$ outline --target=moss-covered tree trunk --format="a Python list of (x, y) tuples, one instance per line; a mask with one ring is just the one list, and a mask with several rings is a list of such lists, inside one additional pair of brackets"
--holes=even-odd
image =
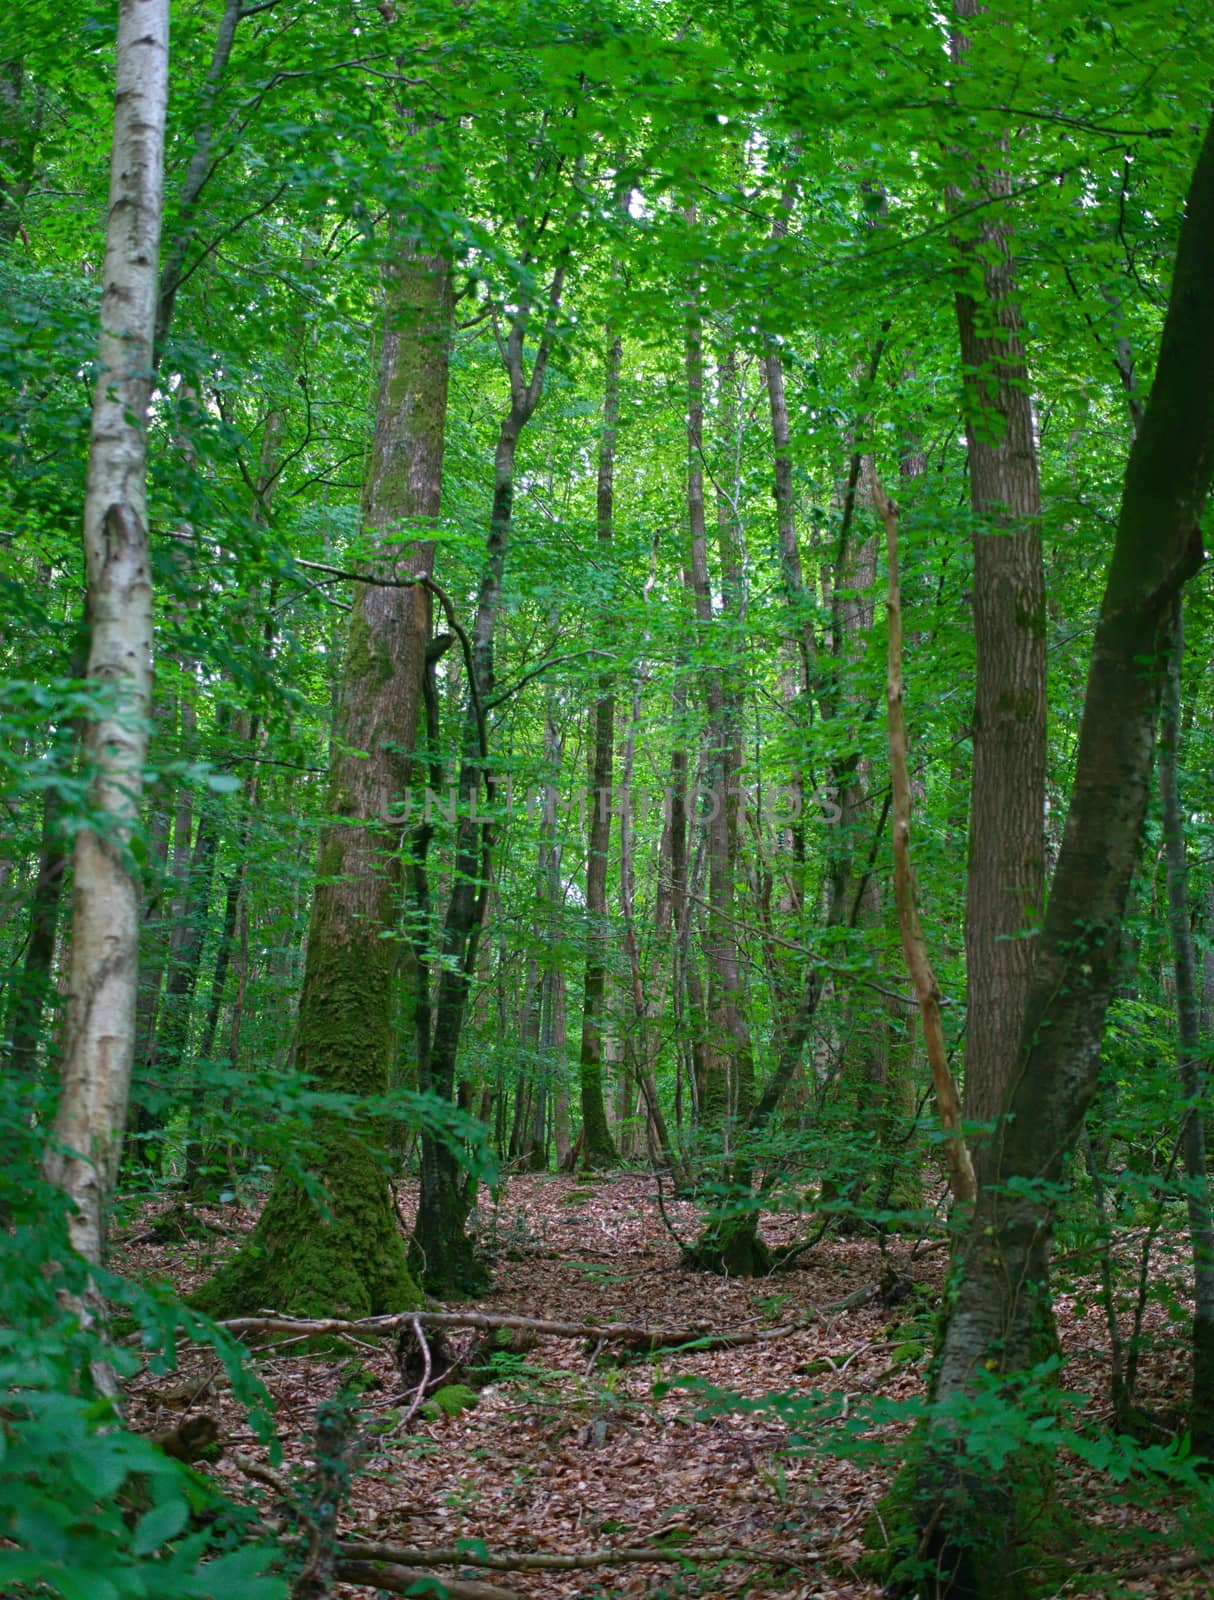
[[(328, 811), (334, 820), (322, 836), (296, 1039), (296, 1064), (324, 1090), (371, 1096), (387, 1092), (394, 1053), (394, 979), (400, 904), (397, 829), (390, 821), (409, 784), (430, 625), (429, 596), (414, 580), (432, 571), (433, 545), (425, 535), (439, 508), (452, 316), (449, 272), (443, 259), (421, 253), (403, 241), (385, 272), (384, 313), (374, 436), (362, 502), (369, 582), (356, 584), (336, 711)], [(313, 1171), (323, 1194), (316, 1200), (287, 1175), (280, 1175), (249, 1243), (199, 1297), (206, 1308), (235, 1314), (262, 1306), (309, 1315), (363, 1315), (402, 1309), (418, 1301), (390, 1199), (378, 1125), (333, 1118), (319, 1127)]]
[[(1114, 550), (1090, 662), (1072, 797), (1021, 1030), (1016, 1072), (1005, 1097), (996, 1137), (982, 1155), (980, 1195), (960, 1255), (953, 1303), (938, 1358), (936, 1398), (947, 1404), (973, 1396), (995, 1376), (1020, 1374), (1038, 1358), (1049, 1323), (1049, 1254), (1054, 1220), (1052, 1192), (1063, 1176), (1096, 1087), (1105, 1012), (1118, 972), (1118, 946), (1149, 793), (1156, 730), (1179, 592), (1204, 559), (1199, 524), (1214, 464), (1214, 291), (1214, 127), (1210, 123), (1190, 188), (1154, 384), (1128, 463)], [(997, 1474), (961, 1430), (939, 1416), (921, 1442), (913, 1477), (913, 1532), (903, 1553), (916, 1568), (906, 1592), (959, 1600), (1027, 1600), (1041, 1592), (1026, 1554), (1034, 1535), (1026, 1522), (1039, 1464), (1018, 1455)]]

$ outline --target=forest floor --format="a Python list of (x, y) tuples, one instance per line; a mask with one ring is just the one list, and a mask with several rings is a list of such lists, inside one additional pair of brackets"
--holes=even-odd
[[(814, 1388), (847, 1394), (849, 1404), (921, 1394), (946, 1253), (908, 1241), (824, 1238), (791, 1271), (765, 1279), (729, 1280), (681, 1269), (679, 1249), (663, 1222), (651, 1174), (602, 1177), (515, 1176), (479, 1225), (495, 1263), (494, 1283), (474, 1309), (535, 1319), (773, 1332), (764, 1342), (733, 1349), (669, 1352), (619, 1365), (573, 1338), (541, 1337), (505, 1379), (482, 1390), (476, 1408), (436, 1419), (414, 1415), (406, 1433), (393, 1432), (410, 1407), (390, 1339), (355, 1350), (352, 1359), (267, 1344), (254, 1362), (275, 1404), (285, 1476), (309, 1463), (316, 1405), (357, 1374), (366, 1452), (339, 1526), (369, 1540), (428, 1549), (474, 1539), (492, 1553), (569, 1553), (670, 1543), (728, 1548), (728, 1557), (699, 1564), (623, 1564), (573, 1571), (490, 1571), (477, 1576), (535, 1600), (597, 1596), (726, 1597), (875, 1600), (880, 1591), (858, 1574), (866, 1526), (896, 1464), (897, 1437), (883, 1468), (800, 1449), (791, 1423), (776, 1408), (712, 1408), (694, 1379), (752, 1402)], [(268, 1459), (206, 1351), (189, 1348), (171, 1383), (145, 1372), (130, 1383), (130, 1423), (149, 1432), (174, 1426), (184, 1403), (219, 1417), (225, 1452), (215, 1469), (238, 1499), (269, 1498), (235, 1462)], [(223, 1228), (214, 1251), (192, 1239), (150, 1241), (148, 1230), (168, 1201), (142, 1209), (115, 1261), (121, 1271), (191, 1289), (252, 1225), (253, 1213), (218, 1207), (199, 1213)], [(1070, 1358), (1068, 1388), (1107, 1394), (1107, 1351), (1101, 1315), (1075, 1296), (1063, 1296), (1058, 1317)], [(1208, 1597), (1210, 1575), (1155, 1572), (1099, 1589), (1082, 1579), (1058, 1593)], [(1172, 1336), (1143, 1373), (1144, 1401), (1163, 1410), (1184, 1395), (1185, 1357)], [(1132, 1515), (1099, 1485), (1079, 1482), (1085, 1515), (1114, 1524)], [(764, 1217), (763, 1233), (771, 1244), (802, 1236), (805, 1219)], [(681, 1236), (696, 1236), (697, 1209), (666, 1197), (665, 1212)], [(901, 1279), (902, 1304), (885, 1305), (876, 1288), (892, 1267)], [(1169, 1507), (1144, 1516), (1166, 1543)], [(379, 1591), (340, 1585), (333, 1593), (360, 1600)], [(407, 1225), (411, 1196), (402, 1189), (399, 1208)]]

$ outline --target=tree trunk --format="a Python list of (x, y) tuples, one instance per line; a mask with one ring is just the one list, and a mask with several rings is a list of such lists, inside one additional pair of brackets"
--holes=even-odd
[[(641, 719), (642, 670), (635, 681), (630, 722), (622, 754), (620, 790), (620, 909), (628, 961), (633, 1010), (632, 1021), (625, 1034), (625, 1059), (629, 1068), (627, 1081), (636, 1083), (643, 1105), (649, 1146), (672, 1174), (677, 1188), (685, 1187), (686, 1179), (680, 1155), (671, 1139), (659, 1097), (655, 1070), (660, 1044), (658, 1029), (662, 1007), (651, 998), (657, 954), (648, 975), (643, 969), (635, 915), (635, 829), (632, 816), (631, 788), (637, 730)], [(660, 936), (669, 912), (669, 895), (659, 887), (655, 912), (656, 932)], [(663, 865), (659, 851), (659, 881)]]
[(558, 967), (553, 973), (552, 1020), (552, 1045), (556, 1074), (553, 1101), (553, 1131), (557, 1169), (561, 1172), (570, 1170), (573, 1163), (573, 1148), (567, 1075), (568, 1053), (566, 986), (563, 971)]
[[(494, 642), (513, 512), (516, 455), (520, 435), (541, 400), (565, 275), (563, 263), (551, 279), (545, 324), (528, 378), (524, 371), (524, 349), (531, 307), (525, 302), (515, 314), (504, 350), (512, 400), (501, 424), (495, 453), (493, 502), (471, 646), (462, 756), (457, 789), (460, 809), (452, 884), (442, 931), (441, 956), (431, 1037), (419, 1043), (419, 1085), (446, 1103), (453, 1099), (457, 1055), (488, 897), (492, 836), (491, 821), (476, 810), (482, 782), (488, 782), (485, 711), (495, 685)], [(463, 1180), (456, 1152), (447, 1141), (423, 1127), (419, 1203), (410, 1257), (432, 1292), (473, 1292), (483, 1286), (487, 1275), (464, 1228), (475, 1197), (475, 1183)]]
[(873, 497), (886, 534), (888, 589), (888, 640), (887, 719), (891, 777), (895, 893), (901, 937), (909, 974), (917, 995), (939, 1119), (946, 1135), (950, 1185), (955, 1200), (969, 1204), (976, 1194), (974, 1167), (961, 1130), (960, 1098), (950, 1070), (942, 1022), (941, 998), (920, 922), (910, 853), (911, 797), (902, 669), (902, 629), (898, 562), (896, 510), (874, 473), (872, 484)]
[[(31, 902), (24, 960), (20, 977), (15, 981), (7, 1006), (4, 1038), (8, 1045), (8, 1067), (14, 1081), (29, 1081), (34, 1074), (45, 1006), (50, 995), (63, 885), (67, 873), (69, 842), (64, 829), (63, 804), (58, 786), (50, 782), (44, 792), (38, 870)], [(73, 679), (85, 676), (88, 643), (83, 622), (68, 671)], [(56, 741), (47, 759), (53, 763), (71, 759), (67, 741)], [(85, 726), (76, 718), (70, 725), (70, 747), (78, 746)]]
[[(708, 978), (708, 1033), (704, 1079), (701, 1090), (700, 1119), (703, 1127), (724, 1129), (732, 1111), (735, 1119), (747, 1117), (753, 1086), (753, 1061), (740, 980), (736, 924), (733, 917), (739, 715), (730, 670), (717, 659), (721, 647), (710, 639), (715, 614), (709, 576), (703, 474), (704, 370), (699, 314), (693, 306), (686, 337), (687, 419), (687, 499), (690, 540), (690, 583), (695, 605), (698, 653), (706, 660), (699, 670), (707, 714), (706, 746), (707, 778), (708, 916), (704, 952)], [(738, 624), (740, 576), (734, 574), (728, 526), (722, 532), (723, 575), (721, 619)]]
[(214, 879), (215, 862), (219, 841), (218, 823), (212, 805), (200, 816), (187, 877), (187, 895), (180, 922), (174, 925), (181, 931), (168, 979), (157, 1035), (154, 1068), (158, 1090), (154, 1109), (140, 1119), (145, 1164), (162, 1176), (166, 1175), (164, 1133), (167, 1110), (181, 1099), (180, 1070), (189, 1037), (192, 1006), (200, 969)]
[(107, 696), (108, 709), (90, 718), (83, 741), (92, 815), (104, 818), (104, 827), (82, 827), (75, 840), (72, 941), (62, 1093), (46, 1163), (47, 1177), (64, 1189), (75, 1208), (68, 1227), (73, 1245), (91, 1263), (103, 1257), (105, 1208), (118, 1170), (131, 1072), (139, 931), (138, 870), (129, 848), (139, 813), (152, 687), (152, 606), (146, 501), (147, 412), (150, 396), (157, 265), (163, 195), (163, 153), (168, 70), (168, 0), (120, 0), (116, 53), (116, 86), (97, 380), (94, 388), (84, 520), (90, 640), (86, 677)]
[[(603, 1014), (610, 934), (608, 926), (607, 879), (611, 827), (615, 700), (610, 673), (601, 674), (594, 712), (594, 740), (587, 850), (586, 897), (588, 948), (584, 980), (583, 1020), (579, 1074), (582, 1121), (581, 1164), (591, 1170), (614, 1164), (616, 1153), (608, 1126), (603, 1091)], [(605, 374), (603, 418), (598, 457), (597, 494), (597, 538), (600, 562), (609, 563), (613, 534), (614, 470), (618, 423), (621, 340), (617, 334), (609, 343)]]
[(1169, 920), (1176, 988), (1179, 1074), (1185, 1102), (1182, 1137), (1191, 1246), (1193, 1255), (1195, 1313), (1192, 1331), (1192, 1385), (1190, 1407), (1190, 1435), (1194, 1451), (1208, 1458), (1214, 1457), (1214, 1218), (1211, 1207), (1204, 1120), (1201, 1110), (1205, 1086), (1197, 970), (1190, 920), (1187, 856), (1179, 772), (1179, 752), (1181, 733), (1181, 668), (1183, 660), (1183, 609), (1176, 603), (1175, 638), (1164, 695), (1159, 758), (1159, 775), (1165, 834)]
[[(996, 1116), (1016, 1058), (1018, 1031), (1031, 978), (1035, 941), (1030, 938), (1044, 895), (1045, 703), (1046, 676), (1044, 578), (1039, 528), (1040, 500), (1033, 411), (1017, 296), (1016, 269), (998, 208), (985, 208), (976, 227), (954, 241), (960, 257), (956, 311), (959, 332), (974, 531), (973, 600), (976, 666), (966, 911), (967, 1015), (964, 1112), (969, 1120), (990, 1121)], [(1010, 193), (1008, 175), (976, 167), (973, 188), (984, 199)], [(983, 9), (978, 0), (955, 0), (955, 15), (963, 22)], [(955, 61), (969, 48), (962, 34), (953, 35)]]
[[(981, 1156), (979, 1199), (961, 1252), (955, 1296), (938, 1360), (937, 1397), (944, 1402), (973, 1394), (994, 1375), (1022, 1373), (1039, 1356), (1049, 1321), (1048, 1269), (1054, 1217), (1053, 1187), (1062, 1179), (1098, 1080), (1101, 1038), (1108, 1000), (1117, 976), (1120, 933), (1132, 875), (1139, 856), (1156, 732), (1179, 593), (1204, 558), (1198, 525), (1214, 465), (1214, 297), (1208, 263), (1214, 250), (1214, 121), (1207, 131), (1188, 196), (1154, 384), (1127, 465), (1116, 539), (1092, 652), (1069, 812), (1019, 1036), (1019, 1046), (996, 1137)], [(914, 1472), (914, 1510), (919, 1532), (915, 1571), (931, 1573), (917, 1592), (963, 1600), (1033, 1596), (1041, 1592), (1025, 1555), (1032, 1465), (1019, 1456), (997, 1473), (947, 1421), (931, 1424)]]
[[(335, 818), (322, 835), (296, 1036), (296, 1063), (324, 1090), (371, 1096), (387, 1092), (395, 1053), (392, 1004), (397, 952), (391, 936), (400, 926), (399, 858), (392, 811), (408, 790), (430, 627), (430, 599), (421, 585), (400, 586), (399, 580), (430, 575), (434, 545), (425, 535), (440, 506), (452, 312), (449, 272), (443, 258), (420, 254), (403, 240), (385, 272), (378, 397), (362, 516), (365, 540), (374, 550), (368, 575), (389, 582), (356, 584), (338, 696), (327, 811)], [(325, 1194), (321, 1207), (287, 1174), (280, 1174), (249, 1245), (201, 1292), (204, 1307), (230, 1314), (268, 1303), (306, 1315), (363, 1315), (401, 1309), (417, 1301), (380, 1156), (378, 1123), (363, 1132), (347, 1117), (319, 1124), (314, 1169)], [(402, 545), (399, 534), (412, 524), (420, 537)]]

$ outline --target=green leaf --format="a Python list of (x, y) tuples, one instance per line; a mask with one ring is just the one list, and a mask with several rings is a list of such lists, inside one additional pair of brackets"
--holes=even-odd
[(133, 1533), (131, 1544), (132, 1552), (137, 1555), (146, 1555), (157, 1549), (182, 1530), (188, 1518), (188, 1506), (184, 1499), (175, 1495), (150, 1509), (139, 1518)]

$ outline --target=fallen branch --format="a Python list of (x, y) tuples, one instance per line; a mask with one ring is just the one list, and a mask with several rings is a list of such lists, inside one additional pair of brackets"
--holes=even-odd
[(1119, 1581), (1129, 1580), (1133, 1581), (1147, 1579), (1156, 1576), (1178, 1574), (1214, 1566), (1214, 1556), (1196, 1556), (1191, 1555), (1166, 1558), (1159, 1561), (1144, 1563), (1124, 1570), (1116, 1575)]
[(236, 1337), (274, 1333), (308, 1337), (362, 1334), (391, 1335), (415, 1322), (433, 1327), (468, 1328), (477, 1330), (522, 1329), (539, 1335), (621, 1344), (631, 1351), (642, 1353), (688, 1345), (700, 1350), (732, 1349), (776, 1340), (810, 1327), (817, 1319), (816, 1315), (805, 1321), (762, 1330), (714, 1331), (703, 1323), (681, 1328), (653, 1328), (627, 1323), (592, 1324), (557, 1321), (504, 1314), (420, 1310), (360, 1319), (305, 1319), (272, 1314), (231, 1319), (218, 1324)]
[(294, 1501), (294, 1492), (289, 1482), (284, 1476), (268, 1466), (255, 1460), (244, 1452), (234, 1451), (229, 1458), (242, 1474), (272, 1489), (287, 1501)]
[[(429, 1572), (396, 1564), (368, 1561), (339, 1559), (335, 1574), (341, 1583), (365, 1586), (394, 1593), (409, 1594), (421, 1583), (433, 1584), (434, 1580)], [(442, 1583), (443, 1592), (451, 1600), (524, 1600), (519, 1591), (483, 1581), (445, 1578)]]
[(815, 1552), (800, 1552), (795, 1555), (763, 1551), (729, 1544), (708, 1546), (686, 1545), (623, 1547), (577, 1553), (515, 1552), (505, 1554), (475, 1553), (466, 1549), (445, 1546), (428, 1550), (357, 1541), (341, 1541), (337, 1548), (342, 1565), (349, 1561), (385, 1561), (392, 1564), (430, 1567), (471, 1566), (502, 1572), (541, 1571), (574, 1571), (617, 1565), (744, 1560), (753, 1564), (799, 1567), (819, 1560)]

